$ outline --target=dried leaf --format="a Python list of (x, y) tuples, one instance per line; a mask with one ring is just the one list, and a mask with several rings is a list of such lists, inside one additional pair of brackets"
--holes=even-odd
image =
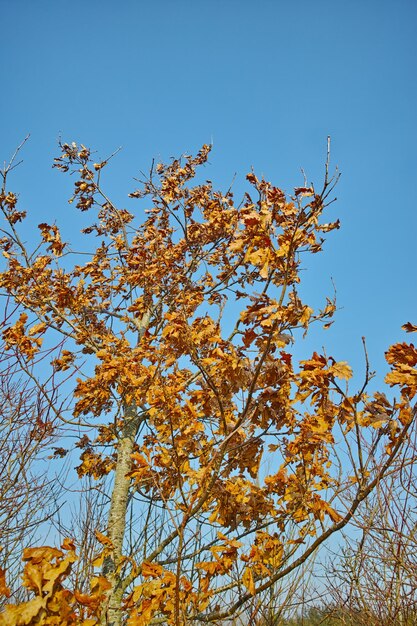
[(242, 576), (242, 582), (243, 584), (251, 595), (255, 595), (256, 591), (252, 570), (250, 567), (246, 567)]
[(417, 332), (417, 325), (415, 325), (409, 322), (406, 322), (402, 327), (402, 329), (409, 333), (412, 332)]

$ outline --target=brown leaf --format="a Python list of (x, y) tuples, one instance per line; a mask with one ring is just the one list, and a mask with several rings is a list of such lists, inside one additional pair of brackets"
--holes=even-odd
[(417, 325), (415, 325), (409, 322), (406, 322), (401, 328), (404, 330), (409, 333), (412, 332), (417, 332)]
[(314, 194), (314, 189), (311, 187), (299, 187), (294, 190), (296, 196), (306, 197), (313, 196)]

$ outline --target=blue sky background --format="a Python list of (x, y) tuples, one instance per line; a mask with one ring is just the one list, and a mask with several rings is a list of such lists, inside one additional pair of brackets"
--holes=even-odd
[(340, 217), (343, 228), (329, 235), (324, 254), (315, 256), (305, 272), (307, 301), (319, 305), (336, 284), (339, 309), (334, 326), (307, 347), (320, 349), (324, 343), (328, 352), (363, 370), (361, 335), (366, 336), (371, 363), (381, 374), (386, 370), (382, 353), (392, 342), (414, 339), (399, 328), (406, 321), (417, 323), (416, 185), (417, 147), (417, 3), (413, 0), (295, 0), (149, 1), (71, 0), (0, 0), (2, 19), (1, 53), (2, 83), (0, 126), (0, 159), (5, 161), (28, 132), (32, 136), (23, 153), (24, 164), (14, 172), (10, 187), (21, 194), (21, 205), (34, 215), (33, 223), (56, 220), (71, 230), (73, 209), (66, 202), (69, 195), (69, 180), (50, 168), (59, 137), (93, 147), (103, 159), (120, 145), (124, 148), (105, 172), (105, 185), (114, 200), (128, 207), (127, 193), (135, 188), (133, 177), (148, 169), (153, 157), (164, 160), (198, 148), (207, 141), (215, 143), (206, 176), (226, 188), (237, 173), (236, 191), (245, 189), (244, 178), (250, 167), (287, 191), (302, 183), (301, 166), (318, 188), (322, 180), (327, 134), (332, 137), (332, 161), (343, 173), (329, 218)]

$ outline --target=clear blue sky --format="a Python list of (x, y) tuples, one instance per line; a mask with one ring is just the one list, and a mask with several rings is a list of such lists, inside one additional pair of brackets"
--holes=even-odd
[(332, 157), (343, 173), (332, 214), (341, 218), (342, 230), (331, 233), (324, 252), (306, 271), (307, 292), (315, 304), (332, 291), (331, 276), (336, 284), (339, 310), (335, 324), (320, 341), (337, 357), (361, 367), (361, 336), (365, 334), (373, 367), (384, 369), (383, 352), (393, 341), (413, 339), (399, 328), (406, 320), (417, 324), (416, 183), (417, 149), (417, 4), (415, 0), (257, 0), (146, 0), (70, 0), (2, 0), (0, 159), (5, 160), (28, 132), (32, 137), (24, 152), (24, 164), (15, 172), (12, 185), (22, 196), (21, 206), (36, 213), (35, 222), (56, 220), (60, 224), (70, 224), (71, 209), (66, 203), (69, 181), (50, 167), (60, 135), (64, 141), (78, 141), (96, 149), (102, 158), (119, 146), (124, 147), (105, 174), (111, 196), (123, 204), (139, 170), (147, 170), (153, 156), (164, 159), (198, 149), (203, 142), (215, 142), (207, 177), (226, 187), (235, 173), (241, 182), (251, 167), (288, 191), (302, 182), (300, 167), (318, 186), (322, 176), (327, 134), (332, 136)]

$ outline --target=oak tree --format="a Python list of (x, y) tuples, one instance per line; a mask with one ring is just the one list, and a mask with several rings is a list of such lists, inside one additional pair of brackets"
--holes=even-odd
[[(358, 390), (348, 383), (353, 374), (348, 364), (318, 350), (295, 363), (294, 346), (313, 324), (330, 325), (336, 306), (330, 298), (316, 311), (302, 300), (300, 271), (309, 255), (321, 252), (325, 235), (339, 226), (339, 220), (325, 218), (338, 175), (331, 177), (327, 160), (324, 183), (320, 191), (306, 183), (288, 197), (281, 189), (252, 173), (247, 175), (248, 190), (237, 203), (232, 190), (217, 191), (209, 180), (197, 183), (195, 178), (207, 162), (211, 147), (206, 145), (196, 154), (153, 166), (138, 190), (131, 191), (132, 209), (119, 208), (107, 195), (101, 180), (109, 159), (95, 163), (88, 147), (63, 142), (54, 167), (75, 180), (70, 206), (93, 217), (82, 229), (87, 247), (78, 251), (66, 241), (59, 222), (38, 224), (39, 236), (26, 243), (20, 229), (26, 213), (7, 184), (12, 165), (4, 169), (0, 205), (5, 220), (0, 243), (6, 264), (0, 276), (1, 290), (18, 308), (4, 323), (3, 338), (7, 349), (17, 357), (22, 374), (35, 381), (64, 433), (77, 434), (76, 449), (81, 452), (76, 471), (81, 482), (87, 477), (107, 485), (109, 499), (105, 527), (94, 532), (100, 549), (93, 562), (89, 589), (79, 590), (67, 578), (77, 558), (76, 537), (65, 538), (61, 547), (26, 548), (23, 584), (34, 594), (24, 605), (9, 604), (0, 618), (0, 624), (93, 624), (127, 625), (220, 623), (244, 610), (250, 602), (301, 567), (330, 536), (346, 526), (395, 461), (413, 420), (412, 400), (417, 388), (417, 350), (406, 342), (392, 346), (385, 355), (391, 368), (385, 383), (398, 388), (396, 400), (382, 392), (368, 393), (369, 370)], [(53, 379), (72, 384), (68, 410), (58, 407), (36, 363), (48, 355)], [(68, 445), (65, 437), (55, 456), (66, 455)]]

